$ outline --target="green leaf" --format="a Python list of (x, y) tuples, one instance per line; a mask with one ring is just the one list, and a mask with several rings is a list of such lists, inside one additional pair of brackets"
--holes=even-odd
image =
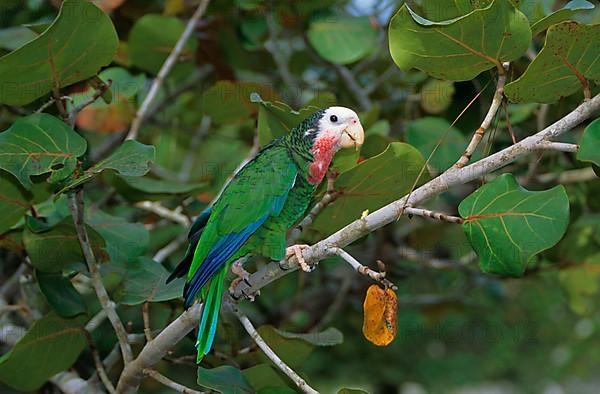
[(207, 186), (206, 183), (184, 183), (163, 179), (158, 179), (147, 177), (142, 177), (120, 176), (120, 178), (129, 186), (144, 193), (155, 194), (163, 194), (167, 195), (178, 194), (188, 194), (195, 193), (203, 189)]
[(184, 282), (183, 278), (178, 279), (168, 284), (165, 282), (170, 273), (159, 263), (147, 257), (139, 257), (139, 258), (119, 264), (112, 264), (113, 267), (120, 271), (120, 275), (123, 287), (121, 295), (121, 303), (127, 305), (137, 305), (146, 302), (159, 302), (179, 298), (181, 295)]
[[(152, 14), (148, 14), (138, 19), (129, 34), (128, 49), (131, 60), (134, 65), (153, 74), (157, 74), (166, 59), (169, 55), (185, 28), (185, 24), (179, 19), (175, 17)], [(190, 58), (196, 50), (197, 43), (195, 39), (190, 38), (186, 43), (182, 52), (181, 57)], [(174, 67), (174, 72), (177, 73), (183, 68), (181, 63)], [(189, 61), (186, 65), (192, 65)]]
[(532, 30), (532, 35), (534, 36), (545, 30), (552, 25), (571, 19), (575, 15), (580, 11), (595, 9), (595, 5), (585, 0), (572, 0), (562, 8), (544, 17), (533, 24), (531, 28)]
[(60, 317), (71, 317), (87, 312), (86, 305), (82, 297), (77, 291), (69, 279), (60, 272), (48, 272), (36, 271), (36, 276), (38, 284), (48, 303), (56, 312)]
[(29, 103), (51, 91), (55, 87), (61, 88), (86, 79), (96, 74), (100, 68), (109, 64), (117, 52), (118, 38), (110, 18), (90, 2), (79, 0), (68, 0), (63, 2), (58, 15), (52, 25), (35, 39), (0, 59), (0, 83), (3, 87), (0, 102), (11, 105), (23, 105)]
[(355, 62), (370, 54), (377, 45), (377, 31), (372, 25), (368, 16), (358, 17), (353, 17), (337, 15), (320, 15), (312, 19), (307, 32), (308, 39), (310, 43), (320, 56), (329, 61), (336, 64), (347, 64)]
[(91, 213), (87, 218), (86, 222), (100, 234), (106, 243), (106, 249), (112, 261), (128, 261), (133, 259), (146, 253), (149, 243), (149, 233), (142, 223), (131, 223), (121, 217), (113, 216), (101, 211), (97, 210)]
[(432, 150), (438, 146), (428, 164), (440, 173), (451, 167), (460, 157), (467, 145), (467, 142), (463, 134), (446, 120), (442, 118), (434, 117), (424, 117), (408, 124), (406, 128), (406, 142), (416, 147), (426, 159), (434, 151)]
[(127, 176), (143, 176), (149, 171), (150, 165), (155, 159), (155, 148), (151, 145), (145, 145), (134, 140), (127, 140), (114, 151), (111, 155), (97, 163), (85, 171), (82, 175), (68, 183), (59, 193), (61, 193), (80, 185), (88, 181), (105, 170), (110, 169), (118, 172), (119, 174)]
[[(314, 348), (312, 344), (303, 339), (286, 337), (280, 334), (277, 329), (270, 325), (259, 326), (257, 330), (261, 336), (269, 346), (284, 362), (292, 368), (300, 368), (312, 352)], [(271, 363), (269, 359), (261, 353), (260, 357), (264, 362)]]
[(343, 334), (337, 329), (333, 327), (329, 327), (324, 331), (320, 332), (298, 333), (294, 333), (275, 329), (276, 333), (285, 338), (292, 339), (300, 339), (309, 343), (316, 346), (332, 346), (341, 344), (344, 340)]
[(368, 394), (368, 392), (360, 389), (342, 388), (336, 393), (339, 394)]
[(584, 86), (590, 79), (600, 83), (600, 68), (597, 64), (597, 60), (600, 55), (600, 47), (591, 43), (600, 42), (600, 25), (585, 25), (574, 22), (565, 22), (549, 27), (544, 46), (522, 75), (516, 80), (505, 86), (505, 93), (512, 102), (526, 102), (551, 103), (582, 90)]
[(238, 393), (254, 393), (255, 391), (238, 368), (225, 365), (210, 369), (199, 367), (197, 371), (197, 384), (205, 388), (210, 389), (223, 394)]
[[(271, 364), (263, 363), (243, 370), (242, 372), (243, 376), (247, 379), (250, 384), (256, 391), (261, 393), (266, 389), (281, 390), (276, 392), (287, 393), (288, 388), (286, 381), (282, 379), (278, 373)], [(296, 393), (292, 389), (291, 394)]]
[(0, 171), (0, 212), (3, 212), (0, 216), (0, 234), (4, 233), (17, 223), (32, 206), (30, 203), (31, 195), (27, 190), (26, 191), (13, 176), (3, 171)]
[(216, 83), (203, 93), (202, 98), (202, 109), (204, 114), (211, 117), (211, 120), (219, 124), (239, 123), (248, 119), (256, 112), (256, 108), (252, 103), (251, 95), (263, 96), (270, 99), (275, 97), (274, 91), (267, 86), (263, 84), (248, 82), (235, 82), (223, 80)]
[(417, 68), (436, 78), (457, 81), (471, 80), (483, 71), (500, 66), (502, 62), (513, 60), (521, 56), (528, 48), (531, 38), (531, 31), (526, 17), (506, 0), (495, 0), (483, 8), (473, 10), (457, 18), (436, 22), (420, 17), (405, 4), (391, 19), (389, 29), (389, 43), (391, 56), (398, 67), (403, 70)]
[(33, 324), (24, 337), (7, 353), (0, 358), (0, 381), (17, 390), (28, 392), (38, 390), (52, 376), (71, 367), (87, 344), (83, 330), (85, 320), (83, 316), (70, 319), (64, 319), (52, 312)]
[(577, 159), (581, 161), (590, 162), (600, 167), (600, 117), (591, 123), (586, 127), (580, 144), (580, 148), (577, 154)]
[[(26, 226), (23, 236), (23, 240), (25, 248), (33, 266), (43, 272), (59, 272), (66, 264), (73, 263), (84, 263), (85, 261), (72, 220), (70, 216), (48, 231), (37, 233), (33, 232), (29, 226)], [(106, 259), (105, 243), (101, 236), (91, 227), (87, 226), (86, 227), (92, 248), (97, 259), (101, 261)]]
[(87, 144), (85, 140), (63, 122), (51, 115), (40, 113), (17, 119), (13, 125), (0, 134), (0, 167), (14, 175), (27, 190), (33, 186), (30, 176), (51, 173), (48, 181), (52, 183), (62, 180), (71, 174), (77, 165), (77, 158), (85, 153)]
[[(314, 221), (313, 227), (322, 234), (330, 234), (359, 218), (365, 210), (373, 211), (391, 202), (410, 191), (425, 162), (418, 150), (410, 145), (398, 142), (394, 142), (381, 154), (364, 161), (348, 171), (341, 174), (335, 182), (335, 189), (340, 192), (339, 197), (319, 214)], [(428, 174), (425, 170), (420, 181), (424, 181)], [(396, 168), (394, 172), (385, 171), (386, 168)]]
[(569, 202), (564, 187), (560, 185), (545, 191), (528, 191), (519, 185), (512, 174), (503, 174), (475, 191), (462, 201), (459, 207), (459, 213), (465, 220), (462, 226), (469, 241), (480, 259), (480, 267), (485, 272), (516, 276), (521, 276), (537, 254), (555, 245), (565, 233), (569, 218)]
[(286, 104), (281, 102), (274, 102), (264, 101), (258, 93), (251, 95), (251, 102), (260, 104), (258, 116), (258, 132), (259, 142), (262, 147), (274, 139), (278, 138), (288, 133), (291, 129), (299, 124), (303, 120), (319, 109), (312, 107), (303, 108), (299, 111), (294, 110)]

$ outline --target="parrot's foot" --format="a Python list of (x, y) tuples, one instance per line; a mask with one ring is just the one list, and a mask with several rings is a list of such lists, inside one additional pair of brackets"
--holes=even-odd
[(302, 244), (292, 245), (286, 249), (286, 259), (292, 256), (296, 257), (301, 268), (305, 272), (312, 272), (314, 268), (307, 264), (302, 254), (302, 250), (308, 248), (310, 245)]
[(245, 282), (248, 286), (252, 286), (249, 281), (250, 273), (243, 268), (243, 264), (244, 260), (240, 259), (232, 263), (231, 267), (231, 271), (238, 277), (232, 281), (229, 287), (229, 293), (233, 293), (236, 287), (241, 281)]

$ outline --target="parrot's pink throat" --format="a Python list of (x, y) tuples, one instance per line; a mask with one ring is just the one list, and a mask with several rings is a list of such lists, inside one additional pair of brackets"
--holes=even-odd
[(314, 157), (314, 161), (310, 164), (308, 180), (311, 184), (319, 184), (323, 179), (326, 174), (331, 161), (337, 150), (336, 145), (337, 141), (335, 137), (326, 137), (317, 138), (311, 151)]

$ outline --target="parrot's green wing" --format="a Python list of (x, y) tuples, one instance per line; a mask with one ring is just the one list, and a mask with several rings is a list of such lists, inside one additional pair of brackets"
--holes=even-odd
[(275, 142), (264, 149), (236, 175), (212, 208), (208, 219), (195, 248), (184, 293), (186, 307), (190, 306), (202, 288), (236, 253), (250, 236), (271, 216), (279, 215), (286, 201), (289, 191), (294, 185), (298, 171), (286, 148)]

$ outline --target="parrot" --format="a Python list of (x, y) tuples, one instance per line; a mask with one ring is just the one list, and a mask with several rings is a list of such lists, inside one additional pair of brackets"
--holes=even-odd
[(188, 309), (197, 299), (203, 303), (196, 344), (198, 364), (208, 354), (214, 341), (227, 272), (233, 262), (247, 255), (260, 255), (276, 261), (295, 255), (303, 271), (309, 271), (310, 267), (302, 257), (302, 248), (308, 245), (294, 245), (286, 248), (286, 233), (306, 212), (317, 188), (324, 178), (336, 152), (342, 148), (358, 148), (364, 142), (364, 131), (357, 114), (347, 107), (333, 106), (314, 112), (283, 136), (268, 143), (246, 164), (240, 169), (223, 190), (219, 197), (194, 220), (188, 235), (189, 244), (183, 259), (167, 279), (167, 283), (178, 277), (186, 276), (186, 282), (183, 290), (184, 308)]

